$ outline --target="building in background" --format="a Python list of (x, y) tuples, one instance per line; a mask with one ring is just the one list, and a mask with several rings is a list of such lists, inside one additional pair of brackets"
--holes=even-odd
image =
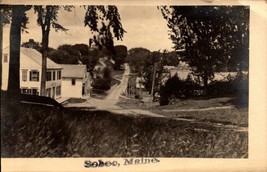
[(78, 65), (66, 64), (60, 66), (63, 68), (62, 77), (62, 97), (73, 98), (80, 98), (86, 96), (88, 96), (90, 93), (90, 76), (88, 72), (87, 71), (86, 65)]
[[(20, 52), (20, 83), (21, 93), (26, 94), (36, 95), (40, 95), (41, 75), (42, 61), (42, 57), (41, 53), (34, 49), (21, 47)], [(47, 57), (47, 62), (46, 85), (46, 96), (50, 97), (54, 99), (57, 99), (61, 97), (61, 85), (62, 67), (51, 60)], [(10, 59), (9, 50), (9, 46), (3, 50), (2, 69), (2, 83), (1, 90), (7, 90), (8, 85), (9, 65), (9, 57)]]

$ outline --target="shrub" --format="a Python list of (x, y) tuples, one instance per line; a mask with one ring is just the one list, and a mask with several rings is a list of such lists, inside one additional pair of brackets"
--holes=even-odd
[(95, 79), (94, 84), (93, 82), (92, 86), (94, 89), (103, 90), (109, 90), (111, 86), (112, 77), (111, 76), (111, 69), (110, 69), (107, 67), (105, 67), (102, 72), (103, 72), (103, 76), (104, 77)]
[(248, 95), (248, 81), (247, 79), (236, 77), (238, 78), (230, 79), (227, 81), (212, 81), (208, 86), (208, 95), (211, 96), (215, 97), (222, 96), (232, 96), (243, 97)]
[(166, 81), (165, 85), (161, 86), (160, 93), (160, 105), (165, 105), (169, 104), (170, 101), (173, 96), (174, 96), (177, 98), (189, 98), (197, 95), (195, 91), (201, 89), (201, 88), (198, 84), (194, 82), (191, 76), (189, 75), (185, 81), (184, 81), (180, 79), (179, 78), (177, 74), (175, 75)]

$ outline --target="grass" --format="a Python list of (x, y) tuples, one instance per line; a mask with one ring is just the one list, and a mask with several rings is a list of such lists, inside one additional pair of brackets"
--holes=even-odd
[(134, 108), (148, 110), (157, 114), (163, 115), (170, 118), (182, 118), (193, 119), (197, 121), (208, 122), (213, 122), (225, 124), (229, 124), (246, 127), (248, 126), (248, 108), (241, 108), (219, 109), (203, 111), (180, 111), (178, 110), (195, 109), (200, 109), (214, 107), (233, 106), (232, 101), (233, 103), (234, 98), (226, 97), (220, 98), (207, 99), (195, 100), (179, 100), (175, 102), (175, 105), (159, 106), (157, 102), (147, 102), (143, 104), (138, 101), (140, 100), (134, 99), (129, 99), (121, 98), (118, 105), (124, 108)]
[(71, 98), (66, 101), (69, 103), (81, 103), (86, 102), (86, 99), (78, 98)]
[(242, 109), (238, 109), (234, 108), (235, 109), (220, 109), (205, 111), (184, 112), (167, 112), (156, 110), (151, 110), (154, 112), (163, 115), (173, 118), (181, 118), (194, 119), (197, 121), (209, 122), (213, 122), (225, 124), (235, 125), (244, 127), (248, 127), (248, 109), (246, 108)]
[(15, 107), (11, 107), (6, 104), (1, 108), (1, 140), (1, 157), (192, 157), (196, 158), (200, 157), (211, 158), (248, 158), (248, 133), (218, 129), (207, 125), (193, 124), (166, 118), (138, 117), (119, 115), (104, 111), (96, 111), (92, 112), (78, 109), (69, 109), (59, 110), (51, 108), (34, 105), (28, 105), (22, 104)]
[(196, 99), (180, 100), (176, 100), (175, 105), (159, 106), (158, 109), (178, 109), (176, 108), (185, 109), (199, 109), (213, 107), (219, 107), (232, 105), (231, 102), (231, 100), (234, 98), (228, 97), (221, 97), (219, 98), (203, 99)]

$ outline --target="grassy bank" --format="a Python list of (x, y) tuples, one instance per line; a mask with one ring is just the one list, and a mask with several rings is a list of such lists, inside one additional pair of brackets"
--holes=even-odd
[[(116, 157), (135, 156), (176, 157), (227, 157), (232, 158), (243, 157), (247, 157), (248, 146), (247, 139), (247, 133), (221, 130), (208, 126), (196, 124), (190, 124), (186, 122), (178, 122), (174, 120), (168, 119), (146, 117), (144, 118), (137, 118), (112, 114), (108, 112), (98, 112), (89, 116), (88, 112), (75, 111), (74, 115), (68, 117), (71, 119), (75, 118), (75, 120), (68, 120), (68, 124), (72, 136), (71, 140), (82, 141), (80, 142), (68, 143), (69, 151), (74, 147), (79, 148), (76, 153), (81, 156), (91, 156), (95, 157), (99, 156)], [(79, 124), (78, 126), (74, 124)]]
[(8, 107), (2, 109), (5, 115), (1, 115), (1, 157), (104, 157), (128, 157), (132, 156), (149, 157), (202, 157), (243, 158), (248, 157), (248, 133), (220, 130), (207, 125), (193, 124), (185, 122), (179, 122), (171, 119), (146, 117), (139, 117), (125, 116), (103, 111), (90, 112), (77, 109), (66, 109), (62, 111), (51, 108), (46, 108), (37, 106), (21, 105), (12, 110)]
[[(230, 97), (221, 97), (223, 98), (204, 99), (176, 100), (175, 104), (171, 105), (161, 106), (156, 102), (151, 103), (151, 102), (140, 103), (140, 101), (136, 99), (132, 99), (120, 98), (120, 101), (118, 105), (124, 108), (131, 109), (142, 109), (146, 110), (171, 118), (182, 118), (193, 119), (197, 121), (208, 122), (214, 122), (218, 123), (235, 125), (244, 127), (248, 127), (248, 108), (246, 107), (240, 108), (236, 108), (234, 103), (235, 99)], [(204, 110), (205, 111), (197, 110), (193, 110), (196, 109), (215, 108), (216, 109)], [(220, 109), (220, 107), (224, 107), (226, 106), (230, 106), (233, 108)]]

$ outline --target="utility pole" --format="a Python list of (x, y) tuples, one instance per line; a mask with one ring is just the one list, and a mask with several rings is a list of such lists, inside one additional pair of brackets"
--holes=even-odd
[(154, 86), (155, 82), (156, 69), (156, 65), (157, 67), (156, 63), (154, 63), (153, 68), (153, 73), (152, 86), (151, 90), (152, 102), (153, 102)]

